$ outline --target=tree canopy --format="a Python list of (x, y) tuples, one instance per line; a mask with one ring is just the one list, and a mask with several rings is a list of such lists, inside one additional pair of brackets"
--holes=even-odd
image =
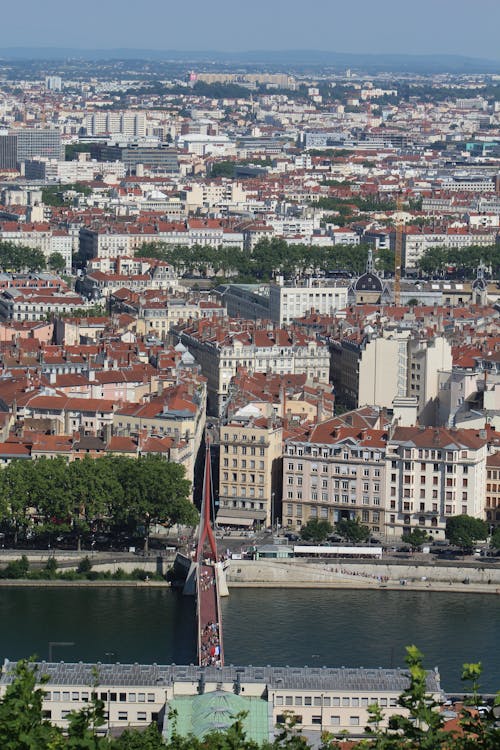
[(0, 267), (5, 272), (14, 272), (31, 271), (36, 272), (44, 270), (46, 266), (45, 256), (41, 250), (19, 245), (6, 241), (0, 241)]
[(199, 515), (189, 499), (190, 483), (185, 477), (184, 466), (168, 462), (161, 456), (140, 457), (136, 459), (122, 456), (108, 456), (93, 458), (86, 456), (80, 460), (67, 463), (63, 458), (13, 461), (0, 472), (0, 527), (16, 541), (20, 535), (47, 534), (70, 535), (79, 548), (83, 538), (91, 532), (99, 532), (117, 529), (128, 529), (142, 535), (147, 545), (152, 523), (170, 525), (177, 523), (195, 525)]
[[(146, 243), (136, 250), (135, 257), (157, 258), (171, 264), (177, 273), (197, 274), (204, 276), (210, 273), (224, 277), (233, 277), (235, 281), (268, 282), (278, 274), (293, 277), (297, 275), (324, 273), (341, 270), (354, 275), (362, 274), (366, 266), (368, 245), (337, 245), (326, 247), (301, 244), (288, 244), (285, 240), (275, 237), (258, 241), (252, 252), (233, 247), (218, 247), (169, 245), (165, 243)], [(384, 270), (392, 270), (394, 265), (393, 254), (389, 251), (384, 251), (380, 258), (379, 267)]]
[(464, 248), (447, 248), (438, 246), (429, 248), (425, 251), (418, 262), (418, 267), (424, 274), (441, 276), (451, 272), (458, 276), (466, 278), (474, 278), (481, 262), (485, 264), (487, 268), (491, 268), (492, 273), (495, 277), (500, 271), (500, 246), (494, 245), (484, 247), (472, 245)]
[(349, 542), (356, 543), (366, 541), (370, 535), (370, 531), (369, 527), (360, 523), (359, 518), (354, 519), (342, 519), (335, 525), (335, 529), (338, 534)]
[(429, 536), (425, 530), (421, 528), (417, 527), (407, 534), (403, 534), (402, 539), (403, 542), (410, 545), (414, 550), (419, 548), (427, 541), (429, 541)]
[(332, 533), (333, 529), (332, 525), (326, 520), (311, 518), (308, 522), (301, 527), (301, 536), (304, 540), (318, 542), (322, 542), (326, 540), (328, 536)]
[(488, 527), (485, 521), (466, 515), (458, 515), (448, 519), (446, 526), (446, 537), (450, 543), (459, 547), (464, 551), (471, 550), (477, 541), (486, 539), (488, 535)]

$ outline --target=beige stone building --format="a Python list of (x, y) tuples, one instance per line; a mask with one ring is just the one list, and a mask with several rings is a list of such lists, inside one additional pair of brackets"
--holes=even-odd
[(478, 430), (414, 427), (397, 427), (387, 442), (387, 474), (386, 535), (399, 537), (417, 526), (437, 539), (444, 538), (447, 518), (463, 514), (484, 519), (486, 491), (487, 431)]
[(257, 524), (269, 526), (277, 520), (277, 512), (281, 499), (282, 429), (280, 421), (273, 418), (264, 418), (259, 410), (250, 405), (239, 410), (232, 418), (230, 422), (220, 427), (219, 509), (216, 522), (221, 525), (250, 526)]
[(385, 460), (387, 434), (384, 430), (370, 428), (370, 420), (365, 420), (354, 411), (354, 425), (349, 426), (337, 417), (317, 425), (309, 436), (302, 439), (287, 441), (284, 452), (283, 467), (283, 527), (298, 530), (311, 519), (327, 520), (333, 525), (343, 519), (359, 520), (377, 534), (384, 532), (385, 516), (384, 504), (385, 500), (386, 465)]
[(490, 527), (495, 526), (500, 526), (500, 452), (497, 452), (487, 457), (486, 498), (486, 520)]

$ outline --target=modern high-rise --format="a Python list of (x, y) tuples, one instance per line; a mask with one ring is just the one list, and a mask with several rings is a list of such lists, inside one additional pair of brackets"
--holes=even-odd
[(5, 133), (0, 135), (0, 169), (16, 169), (17, 165), (17, 140), (16, 136)]
[(18, 128), (9, 132), (9, 137), (15, 137), (17, 144), (17, 148), (16, 155), (18, 164), (39, 157), (44, 157), (58, 160), (64, 158), (63, 149), (61, 142), (61, 136), (59, 130), (46, 128)]

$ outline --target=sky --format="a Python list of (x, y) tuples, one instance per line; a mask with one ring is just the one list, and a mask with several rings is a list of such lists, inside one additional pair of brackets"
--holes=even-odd
[(69, 47), (77, 49), (127, 48), (165, 50), (208, 50), (229, 51), (309, 49), (342, 52), (367, 53), (455, 54), (500, 60), (500, 0), (361, 0), (184, 0), (86, 0), (77, 3), (70, 0), (24, 0), (22, 4), (2, 2), (0, 23), (0, 48), (17, 47)]

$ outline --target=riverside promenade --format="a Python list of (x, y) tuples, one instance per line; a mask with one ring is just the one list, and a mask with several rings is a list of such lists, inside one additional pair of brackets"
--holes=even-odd
[(500, 565), (479, 563), (460, 562), (452, 565), (448, 564), (416, 561), (406, 561), (402, 564), (382, 561), (378, 563), (346, 561), (341, 560), (328, 562), (296, 560), (261, 560), (256, 561), (250, 560), (232, 561), (227, 573), (227, 582), (229, 587), (268, 588), (321, 588), (413, 590), (424, 590), (471, 593), (488, 593), (500, 595)]

